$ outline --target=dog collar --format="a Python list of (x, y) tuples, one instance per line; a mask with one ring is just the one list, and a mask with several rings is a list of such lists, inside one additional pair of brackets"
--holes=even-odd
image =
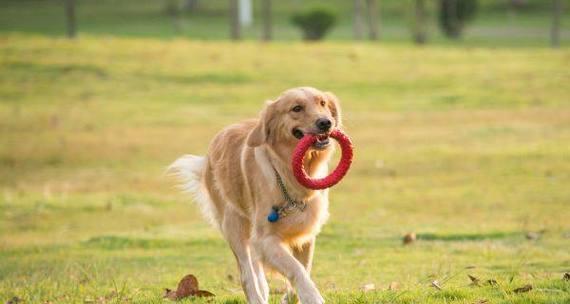
[(277, 170), (273, 168), (279, 188), (284, 200), (285, 200), (285, 204), (280, 206), (273, 206), (271, 211), (267, 218), (269, 222), (277, 222), (281, 218), (285, 217), (290, 214), (298, 210), (302, 212), (306, 209), (306, 203), (303, 201), (298, 201), (294, 199), (290, 196), (282, 179)]

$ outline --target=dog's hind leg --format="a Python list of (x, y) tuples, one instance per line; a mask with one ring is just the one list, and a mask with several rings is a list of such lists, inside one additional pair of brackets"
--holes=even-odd
[(236, 212), (228, 208), (225, 212), (222, 224), (222, 232), (226, 240), (230, 246), (235, 257), (240, 271), (240, 276), (241, 284), (249, 304), (266, 304), (268, 299), (263, 296), (264, 292), (259, 285), (259, 277), (254, 267), (258, 267), (253, 262), (251, 249), (249, 239), (250, 225), (246, 219), (242, 217)]

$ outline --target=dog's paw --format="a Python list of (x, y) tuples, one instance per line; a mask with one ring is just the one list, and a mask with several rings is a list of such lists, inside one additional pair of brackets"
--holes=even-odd
[(299, 299), (302, 304), (323, 304), (325, 303), (324, 299), (314, 285), (315, 284), (309, 284), (311, 285), (301, 288), (298, 289), (298, 295)]

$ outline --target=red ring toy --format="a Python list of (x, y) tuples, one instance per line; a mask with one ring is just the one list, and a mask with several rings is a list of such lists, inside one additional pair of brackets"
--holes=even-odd
[(331, 174), (321, 179), (313, 179), (308, 175), (303, 166), (303, 162), (304, 156), (309, 148), (317, 141), (317, 136), (308, 134), (301, 138), (293, 153), (292, 162), (293, 173), (299, 183), (308, 188), (316, 190), (326, 189), (335, 185), (345, 176), (351, 165), (353, 157), (353, 148), (352, 143), (348, 136), (337, 129), (335, 129), (330, 133), (330, 137), (334, 138), (339, 144), (341, 148), (342, 154), (339, 164)]

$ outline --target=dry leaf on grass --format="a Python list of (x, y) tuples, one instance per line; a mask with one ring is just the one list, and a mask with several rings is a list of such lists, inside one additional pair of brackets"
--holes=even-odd
[(534, 232), (530, 231), (526, 233), (525, 236), (527, 240), (537, 240), (541, 237), (541, 233), (537, 232)]
[(216, 296), (212, 293), (208, 291), (204, 290), (198, 290), (194, 295), (194, 296), (199, 297), (213, 297)]
[(442, 286), (441, 288), (439, 281), (438, 283), (438, 280), (435, 280), (431, 282), (431, 286), (439, 290), (442, 290)]
[(497, 281), (493, 279), (490, 279), (486, 281), (487, 284), (491, 286), (496, 286), (498, 285)]
[(412, 243), (416, 241), (416, 233), (412, 232), (408, 233), (409, 234), (404, 235), (403, 240), (403, 244), (406, 245), (412, 244)]
[(4, 303), (9, 304), (16, 304), (21, 302), (21, 299), (19, 297), (15, 296), (13, 297), (9, 300), (6, 302)]
[(480, 284), (480, 280), (477, 278), (473, 276), (468, 274), (467, 276), (468, 276), (471, 281), (471, 285), (474, 286), (479, 286)]
[(472, 304), (486, 304), (490, 302), (486, 299), (480, 299), (475, 302)]
[(532, 285), (528, 284), (521, 287), (514, 289), (513, 292), (518, 293), (523, 293), (531, 291), (533, 289)]
[(400, 289), (399, 288), (399, 283), (394, 281), (395, 282), (391, 282), (388, 287), (388, 290), (392, 290), (392, 291)]
[(370, 283), (363, 285), (361, 288), (361, 289), (363, 292), (367, 292), (375, 290), (375, 284), (371, 283)]
[(167, 298), (171, 300), (179, 300), (190, 296), (203, 297), (211, 297), (216, 296), (208, 291), (203, 290), (199, 290), (198, 279), (193, 275), (189, 274), (184, 277), (179, 283), (176, 290), (174, 291), (170, 289), (166, 288), (164, 298)]

